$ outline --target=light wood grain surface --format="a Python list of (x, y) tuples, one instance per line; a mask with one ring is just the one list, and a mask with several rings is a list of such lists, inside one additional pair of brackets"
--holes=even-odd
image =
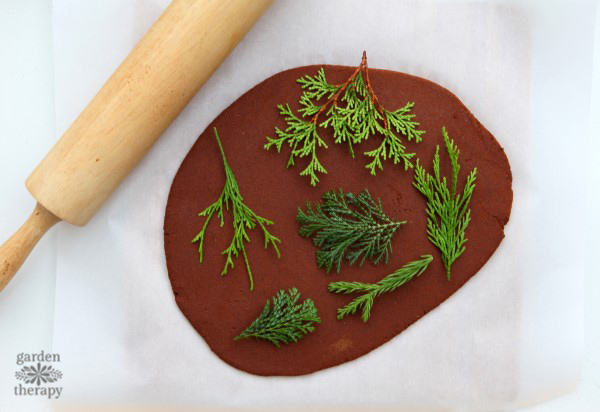
[(7, 285), (19, 269), (33, 248), (45, 233), (60, 220), (46, 209), (38, 203), (28, 219), (0, 248), (0, 292)]
[(76, 225), (85, 225), (165, 130), (268, 7), (272, 0), (174, 0), (31, 175), (26, 182), (27, 187), (38, 202), (63, 220)]

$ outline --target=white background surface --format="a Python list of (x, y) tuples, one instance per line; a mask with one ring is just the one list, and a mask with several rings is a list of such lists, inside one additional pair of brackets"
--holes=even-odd
[[(34, 202), (24, 186), (25, 178), (54, 143), (53, 79), (50, 1), (40, 0), (0, 0), (0, 181), (1, 185), (0, 234), (2, 241), (11, 235), (33, 210)], [(35, 411), (40, 404), (38, 399), (17, 399), (12, 392), (15, 385), (15, 357), (17, 353), (51, 348), (54, 311), (55, 245), (56, 233), (52, 232), (42, 240), (20, 272), (0, 298), (0, 411), (27, 410)]]
[[(51, 37), (48, 2), (39, 0), (30, 2), (5, 0), (0, 3), (0, 80), (0, 175), (3, 184), (4, 204), (0, 218), (0, 235), (7, 237), (26, 216), (33, 205), (22, 183), (26, 176), (54, 140)], [(0, 410), (16, 410), (10, 406), (14, 401), (13, 393), (5, 394), (6, 387), (11, 391), (14, 384), (14, 353), (49, 348), (53, 311), (53, 273), (48, 273), (47, 268), (53, 268), (54, 253), (50, 236), (44, 241), (0, 300), (0, 350)], [(574, 394), (534, 409), (539, 411), (568, 410), (597, 410), (600, 406), (600, 383), (598, 354), (590, 350), (595, 346), (600, 346), (598, 335), (600, 291), (596, 274), (588, 271), (586, 294), (586, 323), (596, 327), (587, 329), (586, 358), (583, 383)], [(594, 235), (594, 219), (588, 219), (591, 240), (598, 246), (598, 237)], [(598, 173), (592, 175), (587, 184), (591, 188), (598, 184)], [(598, 204), (598, 196), (593, 194), (589, 199), (589, 205)], [(91, 68), (111, 62), (88, 62)], [(588, 247), (589, 262), (594, 257), (591, 243)], [(594, 112), (599, 113), (597, 92)], [(596, 119), (595, 133), (599, 133)], [(83, 28), (88, 22), (81, 22)], [(595, 91), (599, 87), (596, 80)]]

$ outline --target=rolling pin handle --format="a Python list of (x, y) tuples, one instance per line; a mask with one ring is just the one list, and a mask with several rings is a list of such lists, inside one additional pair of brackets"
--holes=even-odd
[(26, 222), (19, 228), (17, 232), (4, 243), (0, 248), (0, 293), (14, 276), (39, 240), (49, 229), (61, 220), (41, 205), (38, 202), (33, 212)]

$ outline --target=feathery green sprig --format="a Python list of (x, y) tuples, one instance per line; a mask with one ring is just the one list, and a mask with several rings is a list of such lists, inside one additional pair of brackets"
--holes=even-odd
[[(291, 149), (287, 167), (295, 166), (296, 158), (310, 158), (309, 163), (299, 174), (310, 177), (311, 185), (315, 186), (319, 181), (317, 173), (327, 174), (326, 170), (318, 159), (317, 152), (319, 148), (328, 149), (327, 143), (319, 136), (319, 128), (333, 128), (334, 144), (348, 144), (350, 154), (354, 157), (354, 146), (367, 140), (371, 135), (379, 134), (384, 138), (378, 147), (363, 154), (373, 159), (365, 167), (375, 176), (377, 169), (383, 170), (383, 161), (390, 159), (394, 164), (403, 163), (405, 171), (413, 167), (411, 160), (415, 154), (407, 152), (400, 136), (406, 137), (408, 141), (421, 142), (424, 131), (418, 129), (419, 123), (413, 120), (415, 115), (410, 112), (415, 103), (409, 102), (403, 107), (394, 111), (387, 110), (380, 103), (371, 86), (366, 56), (364, 52), (362, 62), (343, 85), (328, 84), (323, 67), (313, 76), (307, 75), (297, 80), (301, 85), (303, 93), (299, 101), (301, 108), (298, 110), (300, 117), (295, 114), (288, 104), (278, 106), (279, 111), (287, 123), (285, 130), (276, 127), (276, 138), (267, 137), (267, 143), (263, 146), (267, 150), (274, 147), (279, 153), (286, 142)], [(323, 114), (327, 117), (319, 124), (319, 117)], [(323, 104), (318, 102), (327, 99)]]
[(276, 128), (279, 139), (273, 139), (267, 136), (268, 142), (264, 147), (268, 149), (274, 145), (279, 153), (282, 146), (286, 141), (292, 149), (288, 160), (287, 167), (295, 166), (295, 157), (310, 157), (310, 161), (306, 168), (299, 174), (303, 176), (309, 176), (311, 180), (311, 185), (315, 186), (319, 181), (316, 172), (327, 174), (327, 172), (318, 159), (317, 152), (318, 147), (328, 147), (324, 140), (318, 135), (316, 123), (312, 122), (307, 122), (296, 116), (288, 105), (278, 105), (281, 115), (283, 115), (288, 125), (285, 131)]
[(281, 343), (287, 344), (298, 341), (310, 332), (315, 331), (314, 323), (320, 323), (317, 310), (312, 300), (307, 299), (299, 305), (298, 301), (300, 296), (296, 288), (292, 288), (287, 293), (281, 289), (273, 299), (273, 306), (271, 310), (270, 300), (268, 299), (261, 313), (255, 321), (238, 336), (233, 340), (237, 340), (253, 337), (260, 339), (266, 340), (279, 347)]
[(469, 173), (462, 195), (457, 193), (457, 183), (460, 167), (458, 163), (459, 149), (449, 137), (445, 127), (442, 131), (445, 144), (450, 160), (452, 168), (452, 175), (451, 188), (448, 189), (446, 177), (440, 177), (440, 164), (439, 145), (437, 146), (433, 164), (433, 176), (427, 173), (417, 160), (414, 185), (427, 199), (427, 207), (426, 211), (428, 218), (427, 227), (428, 239), (442, 252), (442, 260), (446, 268), (448, 280), (450, 278), (452, 265), (465, 250), (465, 231), (471, 219), (468, 205), (472, 197), (475, 186), (477, 167)]
[(220, 221), (220, 226), (224, 227), (224, 209), (228, 210), (231, 202), (233, 217), (234, 234), (230, 244), (222, 253), (227, 259), (221, 275), (226, 275), (230, 267), (234, 267), (233, 257), (237, 258), (241, 252), (244, 258), (249, 278), (251, 291), (255, 288), (249, 261), (245, 248), (244, 242), (251, 242), (246, 230), (252, 230), (258, 225), (262, 230), (264, 237), (264, 244), (267, 249), (270, 243), (275, 250), (278, 258), (281, 256), (277, 244), (282, 241), (269, 233), (266, 227), (274, 222), (259, 216), (243, 203), (243, 198), (240, 192), (237, 181), (228, 163), (216, 128), (213, 129), (222, 157), (226, 179), (223, 190), (218, 200), (199, 213), (199, 217), (206, 217), (203, 227), (196, 237), (192, 241), (192, 243), (199, 242), (200, 264), (203, 259), (203, 245), (208, 224), (215, 213)]
[(329, 273), (332, 267), (339, 273), (344, 254), (351, 265), (360, 259), (360, 266), (368, 258), (376, 264), (383, 260), (387, 263), (389, 254), (392, 250), (391, 240), (396, 231), (405, 221), (393, 221), (384, 213), (380, 199), (374, 201), (366, 188), (357, 196), (351, 193), (344, 194), (341, 188), (339, 192), (334, 191), (326, 192), (322, 197), (322, 204), (316, 204), (314, 211), (308, 201), (306, 213), (299, 207), (297, 219), (301, 226), (299, 232), (302, 237), (310, 237), (314, 235), (313, 242), (319, 249), (316, 254), (318, 266), (325, 269)]
[(418, 276), (426, 270), (433, 259), (432, 255), (423, 255), (421, 259), (408, 263), (401, 268), (390, 274), (375, 284), (359, 282), (331, 282), (328, 287), (329, 292), (345, 294), (364, 293), (356, 298), (347, 305), (342, 308), (338, 309), (337, 318), (340, 320), (349, 315), (356, 313), (358, 309), (362, 309), (362, 320), (366, 322), (368, 321), (375, 298), (385, 293), (390, 292), (401, 286), (412, 279)]

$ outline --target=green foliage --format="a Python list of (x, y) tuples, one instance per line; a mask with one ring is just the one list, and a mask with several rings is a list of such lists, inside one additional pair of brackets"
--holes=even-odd
[[(366, 166), (370, 171), (372, 175), (376, 175), (376, 168), (383, 170), (382, 160), (391, 159), (395, 165), (403, 161), (405, 171), (413, 167), (411, 160), (415, 155), (415, 153), (405, 153), (405, 147), (397, 134), (389, 128), (383, 131), (377, 130), (386, 137), (377, 148), (364, 153), (374, 159)], [(404, 107), (392, 112), (384, 109), (385, 120), (387, 124), (392, 126), (396, 133), (403, 135), (410, 141), (414, 138), (417, 143), (421, 141), (424, 131), (417, 130), (419, 123), (411, 120), (416, 116), (410, 113), (410, 109), (414, 106), (414, 102), (409, 102)]]
[(448, 279), (450, 279), (451, 267), (454, 262), (465, 250), (465, 231), (470, 221), (470, 210), (468, 206), (474, 190), (477, 171), (476, 167), (469, 173), (462, 195), (457, 193), (457, 183), (460, 167), (458, 163), (459, 149), (449, 137), (445, 128), (442, 129), (443, 137), (452, 167), (452, 180), (450, 190), (448, 187), (446, 177), (440, 177), (440, 164), (439, 145), (437, 148), (433, 163), (433, 176), (427, 173), (417, 160), (415, 174), (415, 180), (413, 184), (427, 199), (427, 208), (426, 212), (428, 217), (427, 230), (429, 240), (441, 251), (443, 262), (446, 268)]
[(368, 321), (375, 298), (385, 293), (390, 292), (401, 286), (412, 279), (418, 276), (426, 270), (433, 259), (432, 255), (425, 255), (419, 260), (408, 263), (401, 268), (390, 274), (375, 284), (358, 282), (333, 282), (328, 285), (329, 292), (345, 294), (362, 293), (362, 295), (356, 298), (343, 308), (338, 309), (337, 318), (340, 320), (349, 315), (356, 313), (358, 309), (362, 308), (362, 318), (364, 322)]
[[(366, 53), (361, 64), (344, 84), (334, 85), (328, 83), (322, 67), (315, 76), (307, 75), (297, 80), (301, 85), (303, 92), (299, 102), (301, 107), (298, 111), (301, 117), (296, 116), (288, 105), (278, 105), (279, 111), (287, 123), (286, 129), (275, 128), (276, 138), (267, 137), (267, 142), (264, 146), (267, 150), (274, 147), (279, 153), (286, 142), (291, 149), (287, 167), (295, 166), (295, 159), (306, 157), (310, 159), (306, 168), (301, 171), (300, 175), (310, 177), (311, 185), (315, 186), (320, 181), (316, 173), (328, 173), (317, 157), (317, 148), (328, 148), (327, 144), (319, 135), (318, 128), (332, 128), (335, 144), (347, 144), (350, 153), (354, 158), (354, 146), (368, 140), (370, 136), (377, 134), (384, 137), (378, 147), (363, 154), (373, 159), (365, 167), (375, 176), (377, 169), (383, 170), (383, 161), (390, 159), (394, 164), (403, 163), (405, 170), (413, 167), (411, 160), (415, 154), (407, 152), (400, 136), (404, 136), (410, 141), (421, 142), (424, 131), (418, 129), (419, 123), (413, 120), (415, 115), (410, 112), (415, 103), (409, 102), (403, 107), (394, 111), (390, 111), (382, 107), (370, 84)], [(323, 114), (327, 117), (319, 124), (319, 117)]]
[(278, 139), (274, 139), (267, 137), (268, 143), (264, 145), (267, 150), (274, 145), (279, 153), (282, 146), (286, 141), (292, 149), (288, 160), (287, 167), (294, 166), (296, 156), (301, 158), (310, 156), (310, 161), (308, 166), (299, 174), (303, 176), (309, 176), (311, 180), (311, 185), (315, 186), (319, 181), (316, 173), (328, 173), (319, 161), (316, 153), (318, 147), (328, 147), (324, 140), (321, 139), (317, 132), (317, 125), (313, 122), (307, 122), (295, 116), (289, 105), (279, 105), (280, 114), (284, 116), (288, 126), (284, 132), (277, 127), (276, 132), (279, 137)]
[(308, 202), (306, 213), (299, 208), (297, 218), (301, 226), (299, 232), (302, 237), (310, 237), (314, 235), (313, 242), (320, 250), (316, 252), (317, 261), (318, 265), (329, 273), (332, 267), (339, 273), (343, 255), (352, 265), (360, 258), (360, 265), (368, 258), (376, 264), (383, 260), (387, 263), (389, 254), (392, 250), (391, 239), (400, 225), (406, 221), (393, 221), (384, 213), (380, 199), (376, 203), (366, 189), (357, 196), (351, 193), (344, 194), (341, 188), (339, 192), (333, 191), (325, 193), (322, 197), (322, 204), (316, 204), (314, 211)]
[(270, 300), (267, 300), (262, 312), (257, 319), (252, 322), (250, 326), (234, 339), (235, 341), (252, 337), (269, 341), (278, 347), (283, 343), (287, 344), (298, 341), (310, 332), (314, 331), (313, 323), (320, 323), (321, 319), (318, 316), (317, 310), (312, 300), (307, 299), (299, 305), (298, 301), (300, 296), (296, 288), (292, 288), (287, 293), (281, 289), (273, 299), (273, 308), (270, 307)]
[(230, 244), (222, 253), (227, 256), (225, 265), (221, 275), (226, 275), (230, 267), (234, 267), (233, 257), (237, 258), (241, 252), (244, 258), (249, 278), (251, 292), (254, 287), (252, 274), (244, 242), (251, 242), (246, 231), (254, 229), (258, 225), (263, 231), (265, 249), (271, 244), (280, 258), (280, 253), (277, 244), (281, 242), (278, 238), (270, 234), (266, 227), (274, 222), (259, 216), (243, 203), (243, 199), (233, 172), (229, 166), (216, 128), (214, 132), (223, 159), (226, 181), (222, 192), (218, 200), (199, 213), (199, 217), (206, 217), (203, 227), (196, 237), (192, 241), (192, 243), (199, 242), (199, 252), (201, 264), (203, 259), (203, 245), (208, 224), (215, 213), (220, 221), (220, 226), (224, 227), (224, 209), (229, 210), (230, 204), (233, 212), (233, 220), (234, 234)]

